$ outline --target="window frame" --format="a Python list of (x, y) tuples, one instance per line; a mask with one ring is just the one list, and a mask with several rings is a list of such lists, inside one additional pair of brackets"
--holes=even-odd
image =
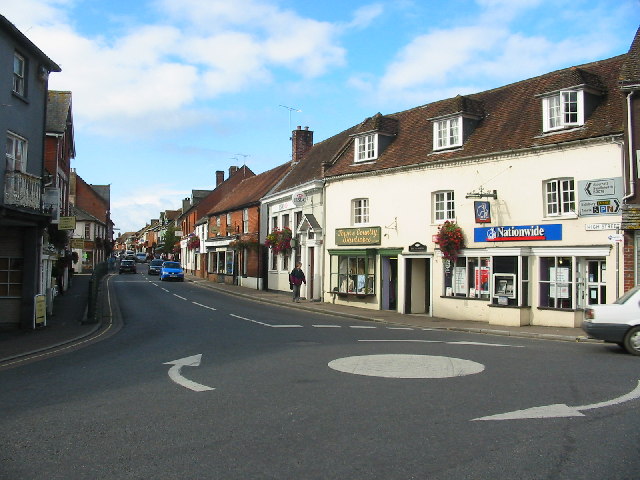
[(436, 151), (459, 147), (463, 145), (463, 125), (462, 116), (452, 116), (454, 117), (445, 118), (433, 121), (433, 150)]
[(351, 224), (355, 226), (356, 225), (365, 225), (369, 223), (370, 219), (370, 209), (369, 198), (356, 198), (351, 200)]
[(354, 158), (354, 163), (360, 163), (377, 160), (378, 156), (378, 133), (368, 133), (355, 137)]
[(24, 257), (19, 257), (4, 256), (0, 258), (0, 273), (6, 274), (6, 279), (4, 275), (0, 275), (0, 298), (21, 298), (22, 292), (24, 273)]
[[(552, 132), (564, 129), (583, 126), (585, 121), (585, 109), (584, 90), (579, 89), (577, 90), (562, 90), (551, 95), (548, 95), (542, 98), (543, 120), (543, 132)], [(575, 100), (567, 98), (575, 94)]]
[(21, 97), (26, 97), (27, 89), (26, 80), (27, 60), (25, 56), (15, 51), (12, 71), (13, 75), (12, 92), (17, 95)]
[[(554, 217), (559, 217), (574, 216), (577, 214), (576, 209), (576, 198), (575, 179), (572, 177), (560, 177), (543, 181), (544, 207), (545, 217), (549, 218)], [(570, 183), (571, 187), (567, 189), (565, 183)], [(553, 191), (549, 191), (552, 186), (556, 189)], [(571, 198), (565, 198), (568, 194)], [(551, 208), (556, 211), (550, 211)], [(550, 197), (554, 197), (551, 201)]]
[[(7, 171), (19, 171), (24, 173), (27, 169), (28, 149), (28, 140), (25, 138), (11, 131), (7, 131), (6, 142), (6, 167)], [(8, 146), (11, 142), (11, 152), (9, 152), (10, 146)]]
[(249, 233), (249, 213), (248, 208), (244, 208), (246, 209), (243, 209), (243, 233)]
[[(447, 221), (455, 221), (456, 217), (455, 206), (455, 194), (454, 190), (441, 190), (439, 191), (432, 192), (432, 215), (434, 224), (442, 224)], [(437, 199), (439, 195), (447, 195), (441, 200)], [(442, 204), (442, 208), (438, 207)], [(442, 214), (442, 218), (438, 217)]]
[[(376, 255), (372, 252), (364, 251), (342, 252), (330, 252), (330, 291), (339, 295), (369, 296), (376, 295)], [(354, 266), (357, 268), (355, 272), (349, 269)]]

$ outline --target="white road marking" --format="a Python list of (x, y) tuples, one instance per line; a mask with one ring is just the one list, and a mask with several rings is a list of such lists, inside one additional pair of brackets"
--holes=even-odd
[(626, 394), (611, 400), (588, 405), (572, 407), (565, 404), (558, 404), (536, 407), (483, 417), (472, 419), (472, 421), (499, 420), (539, 419), (546, 418), (575, 417), (585, 416), (581, 411), (606, 407), (615, 405), (640, 398), (640, 380), (634, 390)]
[(300, 325), (294, 325), (296, 324), (288, 325), (279, 325), (275, 324), (277, 325), (268, 325), (269, 327), (276, 328), (301, 328), (304, 326)]
[(349, 328), (356, 329), (375, 329), (378, 327), (374, 326), (360, 326), (357, 325), (353, 326), (349, 326)]
[(244, 317), (238, 315), (232, 314), (230, 314), (230, 316), (243, 320), (247, 321), (261, 325), (268, 327), (271, 327), (271, 325), (266, 323), (261, 322)]
[(201, 361), (202, 354), (191, 356), (169, 362), (165, 362), (164, 364), (174, 365), (168, 371), (169, 377), (176, 383), (191, 390), (198, 392), (214, 390), (214, 388), (194, 382), (185, 378), (181, 374), (181, 369), (185, 366), (199, 366)]
[(389, 330), (415, 330), (411, 327), (385, 327)]
[(342, 328), (342, 326), (338, 325), (327, 325), (320, 324), (316, 325), (312, 325), (312, 327), (317, 328)]
[(212, 310), (217, 310), (213, 307), (207, 306), (194, 301), (191, 303), (201, 307)]
[(341, 372), (359, 375), (389, 378), (424, 379), (429, 378), (445, 378), (456, 377), (480, 373), (485, 369), (484, 365), (468, 360), (448, 357), (423, 355), (390, 354), (386, 355), (378, 355), (356, 356), (337, 359), (329, 362), (328, 367)]
[(399, 340), (397, 339), (393, 340), (389, 339), (385, 340), (385, 339), (380, 340), (372, 339), (363, 339), (357, 341), (362, 342), (396, 342), (419, 343), (447, 343), (445, 342), (434, 340), (407, 339)]
[(164, 289), (166, 288), (161, 288), (162, 290), (168, 293), (169, 291), (170, 290)]
[(523, 346), (519, 345), (496, 344), (480, 342), (458, 341), (454, 342), (445, 342), (452, 345), (469, 345), (484, 346), (503, 347), (524, 348)]
[(181, 299), (186, 301), (187, 299), (187, 298), (180, 296), (174, 293), (173, 296), (174, 296)]

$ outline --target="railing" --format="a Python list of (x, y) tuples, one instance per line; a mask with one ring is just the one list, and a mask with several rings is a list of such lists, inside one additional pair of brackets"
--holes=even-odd
[(41, 178), (36, 176), (18, 171), (5, 171), (4, 198), (5, 205), (12, 205), (29, 208), (36, 210), (40, 210), (41, 196)]
[(108, 273), (108, 266), (107, 262), (103, 262), (95, 265), (91, 278), (89, 282), (87, 314), (86, 323), (95, 323), (99, 321), (100, 307), (98, 304), (99, 290), (102, 278)]

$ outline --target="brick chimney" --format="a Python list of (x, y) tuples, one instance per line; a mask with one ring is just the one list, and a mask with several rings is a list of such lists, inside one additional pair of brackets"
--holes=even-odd
[(189, 198), (184, 198), (182, 201), (182, 211), (183, 213), (187, 211), (191, 206), (191, 199)]
[(309, 127), (305, 127), (302, 131), (301, 126), (297, 126), (297, 129), (292, 132), (292, 164), (298, 163), (313, 146), (313, 131), (309, 131)]
[(224, 182), (224, 171), (219, 170), (217, 171), (216, 172), (216, 187), (217, 187), (222, 183)]
[(238, 167), (236, 166), (230, 166), (229, 169), (229, 178), (238, 171)]

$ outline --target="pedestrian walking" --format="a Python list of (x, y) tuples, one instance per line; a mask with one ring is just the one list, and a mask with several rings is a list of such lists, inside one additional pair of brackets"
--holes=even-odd
[(306, 284), (306, 279), (304, 273), (301, 269), (301, 262), (296, 262), (295, 268), (291, 272), (289, 276), (290, 283), (290, 287), (293, 291), (293, 297), (292, 301), (299, 303), (300, 299), (300, 294), (301, 284), (304, 283)]

